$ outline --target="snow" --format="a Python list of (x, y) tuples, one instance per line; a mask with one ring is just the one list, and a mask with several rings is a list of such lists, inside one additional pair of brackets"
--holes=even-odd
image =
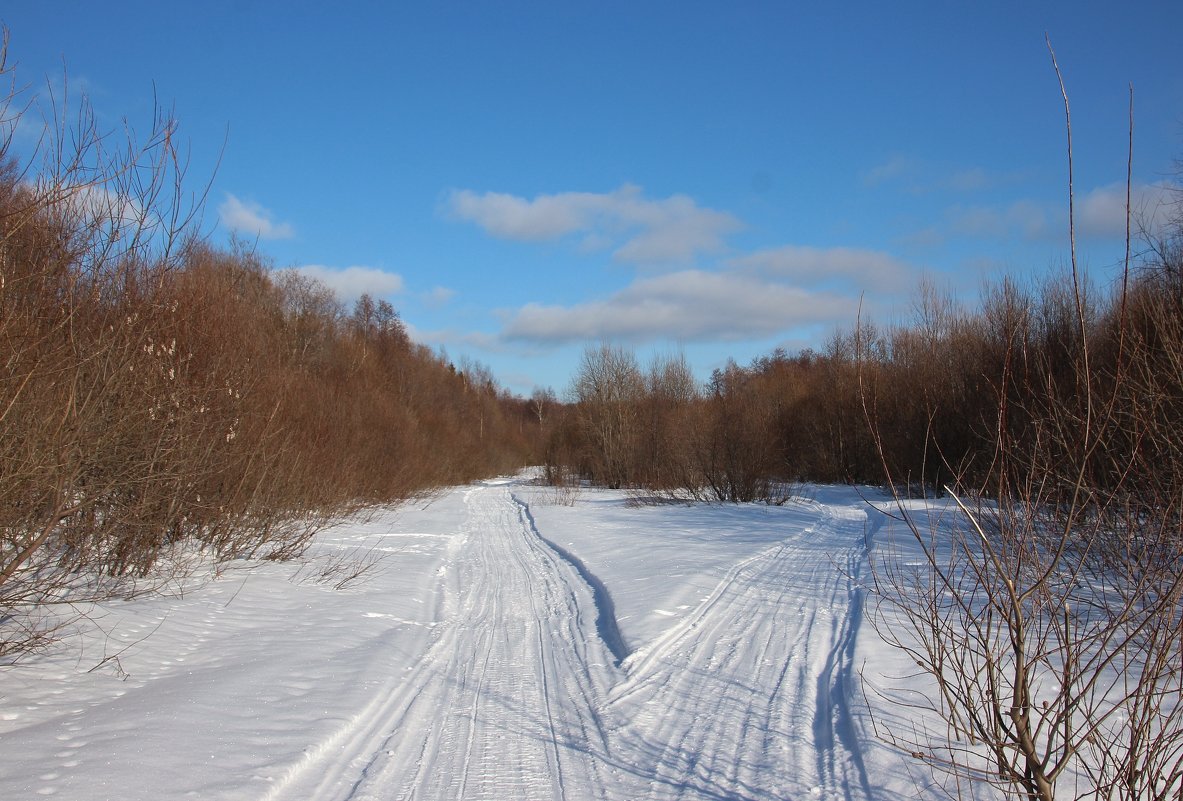
[[(237, 563), (177, 596), (135, 599), (96, 607), (51, 651), (0, 669), (0, 798), (7, 799), (357, 799), (846, 799), (916, 797), (920, 791), (903, 758), (875, 740), (871, 718), (907, 725), (900, 712), (860, 688), (860, 673), (889, 684), (903, 667), (866, 622), (867, 549), (887, 519), (856, 489), (819, 487), (782, 507), (755, 505), (635, 505), (624, 492), (584, 489), (570, 506), (522, 477), (452, 489), (430, 500), (350, 520), (320, 535), (304, 563)], [(338, 589), (343, 564), (371, 564), (371, 569)]]

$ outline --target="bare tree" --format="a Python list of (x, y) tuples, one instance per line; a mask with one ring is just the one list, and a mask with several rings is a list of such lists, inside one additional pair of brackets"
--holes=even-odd
[(539, 426), (544, 425), (549, 411), (558, 401), (553, 389), (539, 387), (534, 389), (530, 399), (530, 405), (533, 412), (537, 419)]
[(596, 347), (589, 347), (584, 351), (580, 367), (573, 381), (572, 394), (576, 401), (580, 424), (589, 448), (586, 458), (593, 478), (612, 488), (619, 488), (629, 482), (632, 456), (638, 430), (638, 414), (644, 391), (644, 379), (633, 352), (606, 343)]

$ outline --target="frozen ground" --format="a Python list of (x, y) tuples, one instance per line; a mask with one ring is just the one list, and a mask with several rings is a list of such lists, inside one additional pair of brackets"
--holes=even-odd
[[(898, 657), (884, 648), (864, 616), (866, 551), (885, 519), (851, 488), (818, 488), (786, 506), (630, 506), (622, 493), (584, 489), (573, 506), (555, 504), (552, 491), (507, 478), (450, 491), (427, 505), (404, 506), (321, 534), (306, 565), (243, 563), (177, 597), (118, 602), (97, 610), (57, 650), (0, 670), (0, 799), (21, 799), (318, 799), (620, 799), (846, 799), (916, 797), (918, 790), (903, 761), (873, 738), (870, 715), (889, 723), (901, 714), (860, 691), (859, 672), (886, 682), (900, 669)], [(371, 573), (341, 590), (316, 579), (339, 555), (380, 557)]]

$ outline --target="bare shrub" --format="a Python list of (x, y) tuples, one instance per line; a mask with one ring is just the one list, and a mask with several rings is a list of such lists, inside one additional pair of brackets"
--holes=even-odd
[(984, 325), (995, 414), (989, 457), (970, 472), (962, 465), (945, 487), (958, 513), (933, 525), (899, 494), (886, 437), (881, 436), (866, 392), (863, 397), (885, 474), (896, 496), (896, 514), (921, 562), (912, 568), (889, 550), (875, 568), (875, 587), (882, 600), (879, 634), (905, 652), (932, 682), (920, 698), (892, 695), (903, 704), (920, 707), (941, 722), (938, 729), (883, 730), (887, 740), (946, 779), (953, 795), (976, 797), (985, 785), (1010, 798), (1176, 799), (1183, 788), (1183, 692), (1183, 483), (1161, 458), (1173, 454), (1183, 430), (1170, 409), (1180, 402), (1179, 385), (1157, 370), (1183, 352), (1179, 314), (1156, 304), (1152, 336), (1138, 331), (1140, 291), (1127, 271), (1115, 298), (1106, 301), (1094, 293), (1076, 269), (1073, 231), (1072, 275), (1044, 286), (1037, 300), (1004, 283), (987, 302)]
[[(194, 215), (179, 189), (186, 170), (174, 147), (175, 122), (166, 112), (155, 113), (147, 140), (115, 143), (100, 133), (86, 99), (54, 98), (58, 116), (48, 121), (41, 147), (22, 168), (9, 161), (0, 173), (0, 340), (7, 355), (0, 378), (0, 424), (5, 430), (0, 461), (0, 606), (9, 625), (0, 636), (0, 653), (29, 643), (31, 617), (13, 610), (107, 594), (123, 584), (119, 579), (145, 574), (174, 541), (181, 521), (174, 488), (182, 479), (173, 458), (183, 424), (158, 426), (156, 417), (175, 418), (184, 393), (163, 319), (169, 311), (162, 293)], [(14, 94), (0, 102), (0, 114), (10, 125), (0, 151), (9, 154), (16, 121), (26, 112)], [(104, 580), (80, 581), (78, 571), (96, 568)]]

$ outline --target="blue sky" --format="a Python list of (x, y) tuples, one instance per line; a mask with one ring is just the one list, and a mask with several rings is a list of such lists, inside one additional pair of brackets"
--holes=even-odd
[(681, 349), (703, 377), (730, 355), (742, 363), (778, 347), (821, 346), (837, 327), (852, 324), (859, 302), (882, 324), (905, 318), (914, 284), (924, 274), (971, 304), (990, 276), (1039, 274), (1068, 260), (1064, 109), (1043, 37), (1051, 36), (1072, 102), (1080, 258), (1099, 281), (1111, 280), (1121, 256), (1129, 83), (1135, 90), (1134, 198), (1151, 224), (1160, 219), (1183, 152), (1183, 2), (847, 2), (812, 6), (780, 2), (446, 2), (431, 3), (7, 2), (0, 17), (11, 33), (9, 56), (32, 94), (67, 71), (72, 91), (85, 91), (105, 126), (149, 127), (154, 95), (173, 107), (190, 150), (193, 187), (212, 179), (204, 223), (218, 243), (237, 230), (280, 268), (300, 268), (334, 285), (348, 303), (362, 290), (391, 300), (419, 341), (488, 364), (507, 387), (524, 394), (541, 384), (563, 391), (585, 343), (609, 340), (633, 346), (641, 357)]

